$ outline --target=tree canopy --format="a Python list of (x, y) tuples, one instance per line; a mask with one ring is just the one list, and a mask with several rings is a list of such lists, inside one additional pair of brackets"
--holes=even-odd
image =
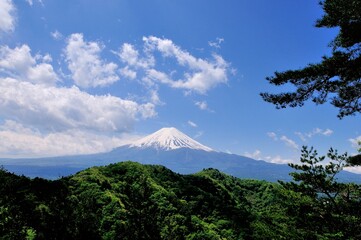
[(359, 184), (337, 182), (336, 176), (346, 164), (347, 154), (340, 155), (332, 149), (327, 156), (331, 160), (327, 165), (322, 164), (326, 157), (317, 157), (317, 152), (304, 148), (302, 152), (301, 165), (291, 165), (298, 171), (292, 174), (295, 182), (272, 183), (258, 180), (240, 179), (227, 175), (215, 169), (206, 169), (196, 174), (186, 175), (177, 174), (162, 166), (144, 165), (132, 162), (124, 162), (102, 167), (93, 167), (68, 177), (52, 181), (39, 178), (32, 179), (22, 176), (17, 176), (8, 172), (0, 167), (0, 239), (159, 239), (361, 239), (361, 223), (360, 191)]
[[(299, 209), (310, 202), (309, 196), (298, 195), (294, 198), (295, 193), (278, 184), (255, 180), (239, 179), (222, 173), (215, 169), (206, 169), (198, 173), (189, 175), (180, 175), (161, 166), (143, 165), (132, 162), (123, 162), (102, 167), (93, 167), (68, 177), (52, 181), (39, 178), (32, 179), (12, 174), (0, 167), (0, 239), (139, 239), (270, 239), (311, 239), (309, 225), (320, 226), (323, 222), (311, 222), (307, 225), (302, 225), (304, 216), (290, 210)], [(326, 228), (319, 235), (334, 233), (333, 229)], [(360, 218), (355, 215), (354, 222), (360, 222)], [(341, 231), (342, 236), (349, 236), (346, 231)]]
[(266, 78), (270, 84), (278, 86), (288, 84), (295, 85), (296, 91), (277, 93), (260, 93), (265, 101), (275, 104), (277, 108), (281, 108), (302, 106), (307, 100), (311, 100), (317, 104), (322, 104), (328, 101), (333, 105), (339, 109), (338, 117), (342, 118), (346, 116), (361, 113), (361, 13), (361, 0), (324, 0), (319, 3), (323, 7), (324, 13), (321, 19), (317, 20), (316, 27), (321, 28), (339, 28), (339, 33), (331, 43), (332, 51), (332, 56), (323, 56), (321, 62), (314, 64), (310, 64), (302, 69), (296, 70), (289, 70), (282, 72), (275, 72), (273, 76)]
[(340, 154), (335, 150), (331, 148), (326, 156), (318, 156), (317, 151), (312, 148), (303, 147), (300, 160), (301, 164), (288, 164), (297, 171), (291, 173), (295, 181), (289, 182), (280, 182), (283, 187), (289, 193), (293, 203), (286, 206), (290, 215), (294, 217), (297, 226), (304, 231), (305, 239), (360, 239), (361, 235), (360, 226), (360, 215), (361, 211), (360, 204), (361, 198), (360, 185), (348, 182), (339, 182), (337, 178), (342, 172), (343, 168), (349, 166), (347, 153)]

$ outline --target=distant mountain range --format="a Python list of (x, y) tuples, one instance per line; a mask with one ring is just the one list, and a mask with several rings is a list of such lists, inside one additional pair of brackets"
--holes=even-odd
[[(31, 177), (41, 177), (54, 179), (72, 174), (89, 167), (102, 165), (129, 160), (138, 162), (144, 164), (153, 164), (162, 165), (176, 172), (184, 174), (194, 173), (207, 168), (214, 168), (236, 177), (272, 181), (283, 180), (287, 181), (291, 180), (289, 173), (294, 170), (284, 164), (275, 164), (238, 155), (215, 151), (209, 147), (205, 146), (186, 135), (175, 128), (163, 128), (156, 132), (130, 144), (119, 147), (109, 152), (96, 154), (72, 156), (41, 158), (15, 159), (0, 159), (0, 164), (10, 171), (18, 174), (22, 174)], [(360, 182), (360, 175), (344, 171), (339, 175), (340, 181)]]

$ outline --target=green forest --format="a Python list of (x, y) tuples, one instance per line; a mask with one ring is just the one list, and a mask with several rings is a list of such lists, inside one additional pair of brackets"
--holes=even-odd
[(0, 239), (189, 239), (361, 239), (361, 224), (360, 186), (353, 183), (340, 183), (336, 181), (337, 174), (342, 168), (348, 158), (331, 149), (327, 158), (331, 161), (326, 165), (320, 164), (325, 158), (312, 149), (304, 148), (302, 152), (301, 165), (292, 165), (297, 170), (293, 173), (294, 181), (274, 183), (264, 181), (236, 178), (222, 173), (215, 169), (205, 169), (199, 173), (188, 175), (177, 174), (162, 166), (156, 165), (144, 165), (133, 162), (123, 162), (100, 167), (89, 168), (74, 175), (51, 181), (39, 178), (32, 179), (10, 173), (2, 168), (0, 172)]

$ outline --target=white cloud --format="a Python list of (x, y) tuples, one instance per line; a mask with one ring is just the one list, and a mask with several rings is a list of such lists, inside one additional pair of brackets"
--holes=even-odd
[(121, 75), (125, 77), (133, 80), (134, 79), (137, 77), (137, 73), (129, 68), (127, 65), (126, 67), (122, 68), (119, 70)]
[(357, 149), (361, 148), (360, 147), (360, 144), (358, 143), (361, 143), (361, 136), (359, 136), (355, 138), (350, 138), (349, 140), (352, 145), (352, 147), (356, 148)]
[(208, 42), (209, 46), (219, 49), (221, 46), (221, 45), (224, 41), (224, 39), (222, 38), (217, 37), (215, 41), (210, 41)]
[(150, 97), (151, 104), (152, 103), (156, 105), (164, 105), (164, 104), (160, 99), (158, 92), (156, 89), (152, 89), (149, 91), (151, 96)]
[(156, 116), (155, 105), (150, 102), (142, 104), (129, 100), (125, 100), (111, 95), (92, 95), (83, 91), (76, 87), (60, 87), (55, 84), (60, 81), (51, 64), (52, 58), (49, 54), (32, 56), (30, 49), (26, 44), (12, 49), (7, 46), (0, 46), (0, 117), (5, 123), (0, 126), (0, 157), (20, 157), (49, 156), (69, 154), (80, 154), (107, 151), (124, 143), (123, 135), (131, 131), (135, 123), (140, 119), (146, 119)]
[(324, 130), (319, 128), (316, 128), (314, 129), (310, 132), (305, 135), (310, 138), (316, 135), (320, 135), (329, 136), (333, 134), (333, 131), (329, 129)]
[(290, 159), (282, 158), (282, 157), (278, 155), (276, 156), (268, 156), (264, 159), (267, 161), (272, 163), (281, 164), (286, 164), (290, 163), (295, 162), (294, 160)]
[(138, 57), (139, 53), (138, 52), (134, 47), (133, 45), (126, 43), (124, 44), (123, 44), (119, 51), (118, 55), (122, 61), (127, 63), (132, 66), (138, 64)]
[(3, 32), (8, 33), (14, 31), (15, 27), (15, 6), (14, 6), (12, 1), (10, 0), (0, 0), (0, 32)]
[(361, 174), (361, 166), (357, 166), (353, 167), (345, 167), (343, 170), (358, 174)]
[(280, 139), (282, 141), (288, 146), (295, 149), (299, 149), (298, 145), (295, 143), (296, 142), (292, 140), (283, 135)]
[(7, 120), (3, 125), (0, 125), (0, 137), (2, 140), (0, 146), (0, 157), (38, 157), (80, 154), (88, 154), (108, 151), (116, 147), (129, 143), (139, 137), (127, 134), (122, 134), (114, 136), (103, 135), (98, 133), (94, 133), (89, 131), (75, 130), (67, 130), (59, 132), (43, 133), (39, 132), (38, 130), (26, 127), (14, 121)]
[(188, 123), (188, 125), (195, 128), (198, 127), (197, 124), (189, 120), (187, 123)]
[(333, 130), (327, 128), (327, 129), (314, 128), (311, 132), (306, 133), (296, 132), (295, 133), (301, 140), (305, 142), (306, 140), (311, 138), (317, 135), (327, 136), (326, 137), (333, 135)]
[(69, 70), (72, 72), (72, 77), (74, 81), (77, 85), (85, 88), (89, 87), (93, 87), (104, 86), (109, 85), (119, 80), (119, 76), (116, 74), (118, 66), (112, 62), (106, 62), (105, 60), (101, 59), (100, 54), (103, 48), (102, 44), (95, 42), (84, 42), (83, 35), (79, 33), (75, 33), (70, 36), (67, 41), (67, 45), (65, 50), (66, 60), (67, 61)]
[[(204, 94), (212, 88), (220, 84), (228, 83), (228, 78), (229, 64), (219, 55), (213, 53), (213, 61), (208, 61), (200, 58), (196, 58), (186, 51), (182, 50), (179, 46), (175, 45), (171, 40), (158, 38), (153, 36), (142, 37), (145, 44), (146, 52), (149, 53), (155, 51), (159, 51), (165, 58), (175, 58), (178, 64), (186, 68), (186, 69), (183, 75), (183, 79), (178, 80), (174, 80), (167, 74), (157, 70), (147, 72), (153, 74), (154, 80), (157, 80), (174, 88), (178, 88), (196, 92), (202, 94)], [(154, 77), (155, 71), (159, 77)]]
[[(23, 45), (12, 49), (7, 46), (0, 46), (0, 73), (16, 78), (22, 81), (26, 81), (38, 84), (55, 85), (59, 79), (52, 66), (53, 65), (47, 64), (52, 60), (50, 55), (48, 53), (44, 56), (37, 54), (34, 58), (31, 54), (31, 49), (27, 45)], [(38, 63), (40, 59), (42, 62)]]
[(286, 144), (286, 146), (290, 147), (297, 150), (299, 149), (299, 147), (295, 141), (291, 139), (290, 139), (286, 136), (284, 135), (280, 137), (278, 137), (278, 135), (274, 132), (267, 132), (268, 137), (269, 137), (275, 141), (276, 141), (280, 140)]
[(126, 132), (131, 130), (135, 122), (139, 118), (149, 118), (156, 115), (153, 104), (149, 103), (145, 104), (139, 104), (133, 101), (121, 99), (110, 95), (96, 96), (80, 91), (77, 87), (67, 88), (46, 87), (42, 85), (36, 85), (26, 82), (20, 82), (10, 78), (0, 79), (0, 117), (7, 119), (17, 120), (20, 124), (33, 126), (46, 131), (63, 131), (69, 129), (85, 129), (111, 132), (115, 131), (120, 132)]
[(256, 149), (253, 153), (245, 152), (244, 155), (245, 156), (249, 158), (251, 158), (257, 160), (262, 160), (261, 151), (257, 149), (257, 151)]
[(278, 140), (277, 134), (273, 132), (268, 132), (267, 135), (271, 138), (276, 141)]
[(203, 131), (199, 131), (195, 134), (197, 135), (194, 135), (195, 140), (196, 139), (202, 136), (204, 133)]
[(43, 56), (39, 54), (38, 53), (35, 57), (36, 60), (41, 60), (45, 63), (51, 63), (53, 61), (51, 56), (50, 54), (46, 54)]
[(327, 129), (322, 132), (320, 133), (325, 136), (329, 136), (333, 134), (333, 130), (329, 129)]
[(195, 104), (199, 109), (204, 110), (209, 110), (208, 105), (206, 101), (199, 101), (195, 102)]
[(279, 155), (275, 156), (263, 156), (261, 151), (257, 149), (252, 153), (246, 152), (245, 151), (244, 156), (257, 160), (262, 160), (273, 163), (278, 164), (285, 164), (293, 162), (295, 162), (294, 160), (290, 159), (283, 158), (280, 156)]
[(58, 30), (54, 30), (56, 31), (50, 33), (50, 35), (51, 35), (53, 39), (57, 40), (61, 40), (63, 37), (63, 36)]
[[(172, 40), (151, 36), (147, 37), (143, 37), (143, 45), (140, 51), (133, 44), (127, 43), (122, 44), (118, 51), (111, 51), (118, 56), (123, 66), (120, 67), (119, 74), (124, 77), (132, 80), (136, 80), (144, 86), (150, 91), (150, 96), (155, 96), (152, 92), (157, 91), (159, 84), (166, 85), (172, 88), (183, 89), (187, 95), (194, 92), (201, 94), (205, 94), (211, 89), (217, 86), (228, 82), (228, 74), (233, 72), (230, 68), (230, 64), (223, 59), (220, 55), (213, 54), (211, 60), (207, 59), (197, 58), (173, 43)], [(197, 105), (204, 110), (209, 110), (204, 103)], [(172, 69), (164, 70), (165, 66), (172, 64)], [(217, 41), (221, 42), (224, 40), (218, 39)], [(156, 102), (153, 97), (152, 102)]]
[(295, 132), (295, 136), (296, 134), (303, 142), (307, 141), (307, 139), (305, 135), (306, 134), (304, 134), (300, 132)]
[[(33, 2), (34, 4), (33, 0), (24, 0), (31, 6), (33, 6)], [(42, 1), (43, 0), (38, 0), (36, 1), (42, 5), (44, 5)]]
[(155, 61), (154, 57), (146, 53), (146, 57), (142, 58), (141, 58), (139, 53), (134, 46), (128, 43), (124, 43), (118, 52), (112, 52), (118, 55), (122, 62), (126, 63), (128, 66), (145, 69), (148, 69), (154, 66), (155, 62)]
[(161, 72), (154, 69), (151, 69), (147, 70), (147, 78), (150, 80), (156, 81), (165, 84), (172, 84), (173, 81), (172, 81), (166, 73)]

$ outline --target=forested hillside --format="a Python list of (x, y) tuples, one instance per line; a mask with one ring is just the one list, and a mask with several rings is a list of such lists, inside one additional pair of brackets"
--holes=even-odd
[[(353, 238), (346, 232), (357, 226), (350, 226), (344, 231), (323, 224), (330, 220), (321, 219), (327, 215), (316, 215), (315, 209), (320, 208), (312, 198), (289, 189), (283, 185), (263, 181), (239, 179), (224, 174), (214, 169), (207, 169), (193, 175), (183, 175), (177, 174), (161, 166), (143, 165), (132, 162), (124, 162), (102, 167), (94, 167), (80, 172), (73, 176), (53, 181), (38, 178), (32, 179), (12, 174), (2, 169), (0, 173), (0, 239), (337, 239), (346, 236)], [(352, 219), (344, 219), (354, 223), (361, 219), (354, 215)], [(332, 220), (331, 211), (328, 217)], [(358, 232), (354, 232), (355, 239)]]

